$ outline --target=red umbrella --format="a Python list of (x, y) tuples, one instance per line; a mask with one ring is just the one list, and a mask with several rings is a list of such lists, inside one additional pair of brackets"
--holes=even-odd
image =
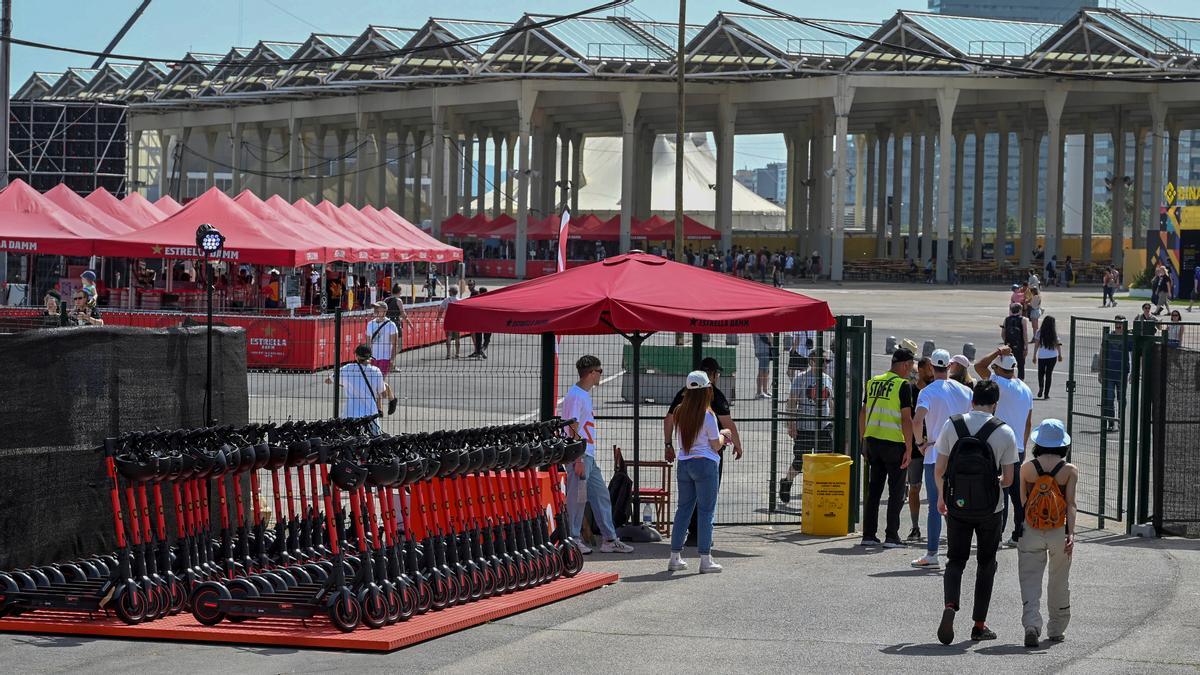
[(586, 334), (674, 332), (695, 333), (769, 333), (802, 330), (825, 330), (835, 325), (835, 319), (824, 301), (637, 252), (517, 284), (449, 305), (445, 319), (447, 330), (466, 332)]

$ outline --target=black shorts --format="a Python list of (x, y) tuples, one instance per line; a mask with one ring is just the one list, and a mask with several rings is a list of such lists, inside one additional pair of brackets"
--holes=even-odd
[(797, 430), (793, 445), (793, 468), (798, 471), (802, 470), (803, 455), (815, 453), (825, 454), (834, 452), (833, 441), (833, 430), (831, 426), (818, 429), (812, 429), (808, 430), (802, 429)]
[(924, 470), (923, 457), (910, 458), (910, 460), (907, 470), (907, 484), (911, 487), (919, 487), (923, 484)]

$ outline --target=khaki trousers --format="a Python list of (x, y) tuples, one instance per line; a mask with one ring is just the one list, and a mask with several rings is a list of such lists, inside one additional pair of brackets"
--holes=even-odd
[(1049, 570), (1047, 588), (1048, 625), (1046, 633), (1047, 637), (1056, 637), (1064, 634), (1070, 619), (1070, 602), (1069, 579), (1071, 559), (1064, 551), (1066, 529), (1042, 530), (1026, 527), (1023, 535), (1018, 541), (1018, 570), (1023, 606), (1022, 624), (1026, 628), (1035, 627), (1040, 635), (1043, 624), (1040, 610), (1044, 572), (1049, 558)]

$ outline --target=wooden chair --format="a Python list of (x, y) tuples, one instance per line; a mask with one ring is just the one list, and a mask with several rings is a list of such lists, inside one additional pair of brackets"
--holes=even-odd
[[(643, 484), (637, 491), (637, 500), (639, 504), (652, 504), (655, 515), (652, 524), (657, 531), (665, 537), (669, 537), (674, 516), (671, 510), (672, 463), (661, 460), (642, 460), (637, 462), (624, 460), (621, 449), (614, 445), (613, 450), (615, 463), (618, 468), (624, 464), (632, 480), (634, 467), (639, 468), (639, 476)], [(648, 474), (647, 469), (658, 469), (658, 482), (654, 481)], [(640, 522), (641, 516), (640, 511), (632, 514), (634, 522)]]

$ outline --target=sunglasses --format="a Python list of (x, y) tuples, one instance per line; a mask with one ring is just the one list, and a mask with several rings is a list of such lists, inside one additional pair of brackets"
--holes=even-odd
[(73, 299), (76, 300), (82, 300), (86, 298), (83, 296), (74, 296)]

